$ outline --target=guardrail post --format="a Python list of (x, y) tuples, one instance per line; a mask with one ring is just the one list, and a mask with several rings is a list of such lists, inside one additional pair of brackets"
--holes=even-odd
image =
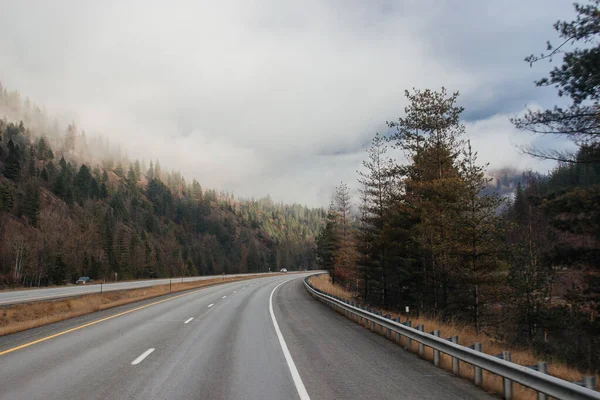
[[(474, 366), (474, 382), (476, 386), (481, 386), (481, 385), (483, 381), (483, 372), (481, 368), (479, 367)], [(473, 349), (476, 351), (482, 352), (482, 344), (477, 342), (473, 344)]]
[[(458, 375), (459, 375), (459, 367), (460, 369), (459, 359), (455, 357), (452, 357), (452, 366), (453, 374)], [(451, 337), (451, 342), (457, 344), (459, 343), (459, 339), (457, 335)]]
[[(537, 371), (546, 374), (548, 373), (547, 368), (548, 368), (547, 363), (547, 362), (542, 361), (538, 361), (536, 366)], [(549, 398), (548, 397), (545, 393), (539, 392), (537, 394), (537, 399), (540, 400), (546, 400)]]
[[(424, 356), (424, 346), (420, 341), (418, 344), (418, 354), (422, 359)], [(424, 325), (422, 324), (420, 324), (417, 326), (417, 330), (424, 332)]]
[[(395, 340), (396, 344), (400, 344), (401, 336), (399, 332), (394, 332), (395, 334)], [(398, 323), (400, 322), (400, 319), (397, 317), (396, 316), (393, 320)]]
[[(512, 399), (513, 389), (513, 382), (507, 378), (503, 378), (503, 388), (504, 400), (508, 400)], [(502, 354), (502, 358), (507, 361), (511, 362), (511, 355), (510, 351), (503, 351)]]
[(591, 390), (595, 390), (595, 380), (596, 380), (595, 376), (584, 376), (583, 379), (583, 387), (584, 387)]
[[(391, 331), (390, 329), (386, 327), (386, 338), (389, 340), (391, 340)], [(385, 317), (387, 319), (391, 319), (391, 315), (390, 314), (386, 314)]]
[(172, 279), (170, 277), (170, 281), (169, 292), (171, 292), (172, 283)]
[(101, 294), (103, 294), (103, 284), (104, 283), (100, 282), (101, 288)]
[[(407, 335), (405, 338), (405, 348), (410, 350), (411, 344), (411, 340)], [(405, 325), (408, 327), (411, 327), (412, 324), (411, 321), (406, 321)]]
[[(440, 351), (434, 348), (433, 351), (433, 360), (434, 366), (439, 367), (440, 365)], [(433, 333), (434, 336), (439, 337), (440, 337), (440, 331), (438, 330), (434, 330)]]

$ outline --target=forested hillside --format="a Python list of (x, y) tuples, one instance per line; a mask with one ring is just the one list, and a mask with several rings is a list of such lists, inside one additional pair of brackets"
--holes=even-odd
[(195, 179), (189, 184), (179, 173), (164, 171), (157, 159), (146, 164), (137, 160), (129, 160), (103, 138), (87, 136), (73, 124), (63, 129), (58, 122), (50, 120), (42, 110), (27, 100), (22, 102), (18, 92), (10, 92), (0, 87), (0, 112), (5, 116), (0, 122), (0, 286), (63, 284), (83, 275), (98, 279), (129, 279), (208, 274), (308, 269), (313, 268), (314, 240), (325, 214), (323, 210), (275, 203), (268, 198), (257, 200), (237, 200), (228, 194), (205, 189)]
[[(509, 170), (492, 184), (486, 176), (486, 160), (479, 160), (467, 139), (458, 94), (430, 90), (406, 92), (408, 105), (399, 119), (388, 124), (395, 134), (387, 136), (375, 135), (359, 178), (362, 188), (360, 198), (352, 200), (344, 183), (338, 187), (327, 216), (327, 223), (316, 240), (319, 265), (329, 270), (333, 280), (356, 292), (363, 301), (392, 310), (403, 310), (407, 306), (419, 313), (461, 321), (514, 344), (531, 346), (546, 357), (557, 357), (579, 367), (600, 370), (600, 199), (600, 69), (598, 44), (600, 20), (599, 1), (592, 1), (589, 6), (576, 5), (577, 21), (556, 23), (555, 28), (566, 42), (595, 44), (565, 52), (562, 65), (538, 82), (538, 86), (556, 86), (560, 94), (573, 100), (570, 107), (530, 112), (512, 121), (517, 128), (539, 133), (570, 137), (580, 148), (572, 155), (550, 150), (527, 149), (531, 155), (560, 161), (549, 175), (526, 173), (516, 181)], [(407, 163), (399, 163), (388, 155), (388, 145), (400, 149), (406, 154)], [(552, 56), (555, 52), (549, 43), (547, 55), (526, 58), (532, 63)], [(501, 196), (504, 187), (515, 191), (515, 196)]]

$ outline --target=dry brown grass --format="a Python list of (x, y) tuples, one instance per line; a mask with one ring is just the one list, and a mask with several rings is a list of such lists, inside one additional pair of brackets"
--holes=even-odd
[[(458, 336), (460, 344), (469, 346), (476, 342), (482, 343), (482, 348), (485, 353), (493, 355), (499, 354), (504, 350), (511, 351), (512, 361), (522, 365), (534, 365), (539, 360), (532, 350), (512, 347), (483, 334), (478, 334), (469, 326), (454, 322), (444, 322), (434, 319), (421, 317), (417, 318), (410, 317), (413, 328), (423, 323), (425, 332), (440, 331), (442, 337)], [(342, 287), (332, 284), (327, 274), (309, 277), (309, 282), (315, 287), (327, 293), (350, 300), (357, 300), (357, 294)], [(581, 380), (583, 375), (591, 375), (591, 373), (582, 374), (581, 372), (562, 363), (548, 360), (549, 374), (571, 382)], [(491, 393), (502, 394), (502, 377), (483, 371), (483, 389)], [(537, 399), (536, 393), (532, 390), (515, 383), (513, 389), (515, 399)], [(472, 365), (460, 362), (460, 375), (464, 378), (473, 381), (474, 371)], [(451, 357), (441, 354), (440, 363), (441, 367), (447, 370), (452, 370)], [(381, 309), (377, 309), (384, 314), (391, 314), (392, 318), (398, 317), (404, 322), (407, 317)], [(424, 359), (433, 360), (433, 349), (425, 347)], [(418, 353), (418, 344), (413, 340), (409, 351)], [(406, 343), (403, 337), (399, 345), (406, 347)], [(380, 331), (375, 332), (385, 336), (385, 327)], [(598, 379), (596, 390), (600, 389), (600, 383)]]
[[(262, 276), (249, 276), (247, 277), (239, 277), (217, 278), (208, 280), (180, 283), (173, 282), (170, 291), (169, 284), (153, 286), (145, 288), (117, 291), (110, 291), (103, 294), (93, 294), (61, 299), (9, 305), (0, 308), (0, 336), (6, 335), (76, 317), (98, 311), (160, 296), (170, 293), (178, 292), (223, 283), (258, 278)], [(270, 276), (279, 274), (271, 274)]]

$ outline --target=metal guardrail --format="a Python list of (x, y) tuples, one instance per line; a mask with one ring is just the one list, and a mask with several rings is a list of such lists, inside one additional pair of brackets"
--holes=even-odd
[[(559, 399), (593, 399), (600, 400), (600, 393), (573, 383), (543, 373), (525, 366), (519, 365), (453, 342), (405, 325), (376, 313), (365, 310), (342, 299), (327, 294), (311, 286), (305, 277), (304, 284), (309, 293), (321, 301), (342, 312), (348, 316), (353, 315), (360, 318), (365, 322), (369, 322), (372, 330), (378, 325), (405, 337), (410, 340), (414, 340), (419, 344), (448, 355), (454, 359), (459, 360), (472, 365), (477, 369), (481, 369), (500, 376), (509, 381), (515, 382), (532, 389), (538, 392)], [(458, 361), (452, 363), (456, 366), (455, 374), (458, 370)]]

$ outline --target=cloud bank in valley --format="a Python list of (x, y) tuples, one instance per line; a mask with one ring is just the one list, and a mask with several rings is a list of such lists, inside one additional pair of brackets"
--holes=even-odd
[(367, 145), (376, 131), (385, 131), (385, 123), (402, 115), (405, 89), (447, 87), (450, 91), (459, 90), (469, 137), (483, 162), (489, 162), (491, 169), (512, 166), (546, 171), (550, 166), (518, 153), (515, 146), (532, 143), (536, 138), (514, 130), (507, 118), (522, 111), (527, 104), (551, 105), (556, 100), (552, 90), (536, 88), (532, 81), (548, 72), (548, 64), (530, 68), (523, 60), (525, 55), (542, 51), (546, 40), (555, 38), (551, 26), (556, 19), (572, 16), (571, 5), (561, 0), (511, 1), (500, 3), (472, 1), (324, 1), (283, 2), (278, 0), (205, 2), (123, 1), (88, 2), (59, 0), (50, 2), (28, 0), (4, 3), (0, 33), (0, 78), (5, 86), (16, 89), (54, 112), (69, 112), (88, 133), (101, 134), (121, 144), (129, 155), (149, 160), (159, 158), (164, 167), (178, 169), (188, 178), (196, 177), (204, 186), (227, 190), (244, 197), (270, 195), (276, 200), (326, 206), (334, 185), (341, 180), (354, 184)]

